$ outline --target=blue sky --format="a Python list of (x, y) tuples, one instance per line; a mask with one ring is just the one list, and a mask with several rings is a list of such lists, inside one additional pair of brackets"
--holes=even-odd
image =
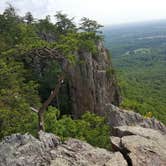
[(53, 15), (58, 11), (62, 11), (72, 17), (75, 16), (76, 18), (76, 22), (81, 18), (85, 16), (86, 17), (97, 20), (100, 23), (106, 25), (125, 23), (136, 22), (150, 20), (166, 19), (166, 0), (0, 0), (0, 12), (2, 13), (4, 9), (6, 6), (6, 2), (9, 2), (18, 9), (18, 14), (19, 12), (22, 16), (26, 11), (31, 11), (37, 19), (38, 18), (42, 18), (47, 15)]

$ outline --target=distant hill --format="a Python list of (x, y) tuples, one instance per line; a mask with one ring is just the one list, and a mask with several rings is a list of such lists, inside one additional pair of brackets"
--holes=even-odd
[(132, 24), (107, 27), (104, 28), (105, 42), (106, 48), (110, 49), (113, 61), (113, 64), (116, 68), (124, 100), (122, 106), (132, 109), (146, 116), (154, 116), (166, 124), (166, 19), (161, 21)]

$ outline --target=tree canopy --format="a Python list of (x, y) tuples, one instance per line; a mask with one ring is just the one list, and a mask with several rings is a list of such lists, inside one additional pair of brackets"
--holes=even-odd
[(86, 32), (87, 32), (101, 33), (102, 32), (98, 30), (102, 27), (104, 27), (102, 25), (98, 24), (95, 20), (91, 20), (85, 17), (84, 16), (81, 20), (80, 27), (80, 29)]
[[(69, 114), (64, 116), (62, 114), (63, 110), (60, 111), (60, 115), (56, 116), (57, 112), (58, 102), (55, 97), (59, 90), (62, 81), (61, 79), (58, 85), (59, 78), (63, 75), (63, 68), (60, 63), (65, 59), (69, 63), (73, 65), (78, 62), (74, 53), (80, 50), (85, 50), (94, 53), (97, 51), (96, 44), (101, 39), (97, 31), (100, 26), (95, 22), (87, 20), (92, 23), (87, 31), (81, 31), (74, 22), (74, 18), (70, 18), (61, 12), (57, 12), (55, 15), (56, 22), (52, 23), (49, 15), (39, 20), (34, 18), (32, 14), (28, 11), (23, 17), (19, 16), (14, 8), (10, 5), (0, 16), (0, 67), (0, 139), (7, 135), (18, 132), (23, 133), (28, 132), (34, 135), (36, 135), (38, 119), (45, 117), (42, 122), (46, 124), (44, 125), (39, 124), (40, 129), (45, 127), (47, 131), (57, 134), (64, 139), (67, 137), (73, 137), (88, 141), (90, 143), (97, 146), (110, 148), (109, 128), (105, 123), (104, 119), (89, 113), (83, 116), (81, 120), (73, 121)], [(67, 104), (66, 98), (62, 95), (63, 105)], [(39, 116), (39, 111), (43, 115)], [(47, 106), (52, 105), (52, 108)]]

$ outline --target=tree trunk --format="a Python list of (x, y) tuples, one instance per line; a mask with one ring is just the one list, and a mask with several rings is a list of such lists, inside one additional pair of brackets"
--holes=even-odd
[(51, 91), (51, 93), (48, 98), (42, 105), (40, 109), (38, 109), (38, 110), (32, 107), (31, 106), (31, 110), (37, 113), (38, 115), (38, 131), (42, 130), (43, 131), (45, 130), (44, 123), (44, 113), (48, 107), (49, 105), (52, 101), (57, 95), (61, 86), (61, 85), (63, 82), (63, 76), (61, 76), (60, 79), (59, 79), (57, 84), (53, 91)]
[(63, 82), (63, 76), (61, 76), (60, 79), (59, 79), (57, 84), (53, 91), (51, 91), (51, 93), (47, 100), (43, 103), (42, 107), (39, 109), (38, 114), (38, 131), (43, 130), (43, 131), (45, 130), (44, 123), (44, 113), (46, 109), (47, 109), (49, 105), (52, 101), (57, 95), (61, 86), (61, 85)]
[(45, 130), (44, 123), (44, 113), (48, 107), (49, 105), (52, 101), (57, 95), (59, 91), (60, 87), (63, 82), (63, 75), (67, 70), (69, 64), (67, 58), (63, 55), (59, 53), (57, 49), (41, 48), (43, 49), (36, 49), (32, 50), (30, 55), (33, 57), (35, 55), (40, 58), (49, 58), (53, 60), (57, 60), (61, 65), (64, 72), (58, 81), (57, 85), (51, 93), (47, 100), (43, 103), (40, 109), (36, 109), (32, 107), (31, 106), (31, 110), (37, 113), (38, 115), (38, 131), (43, 130), (43, 131)]
[(38, 131), (43, 130), (41, 131), (45, 131), (44, 122), (44, 111), (39, 111), (38, 114)]

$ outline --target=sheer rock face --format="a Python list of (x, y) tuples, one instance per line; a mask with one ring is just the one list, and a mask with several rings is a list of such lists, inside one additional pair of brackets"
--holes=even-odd
[[(104, 48), (103, 44), (100, 41), (97, 45), (97, 53), (93, 54), (89, 51), (84, 50), (76, 52), (74, 54), (76, 58), (76, 65), (68, 64), (66, 60), (59, 62), (62, 68), (66, 72), (65, 84), (61, 88), (58, 98), (57, 107), (62, 107), (61, 110), (69, 113), (72, 109), (72, 114), (74, 118), (80, 117), (84, 112), (88, 111), (100, 115), (104, 115), (106, 105), (111, 103), (118, 106), (121, 100), (119, 89), (111, 62), (110, 56), (108, 50)], [(50, 65), (49, 62), (52, 61), (51, 56), (50, 57), (44, 52), (40, 58), (38, 55), (34, 56), (30, 55), (31, 57), (30, 67), (41, 80), (43, 75), (44, 75), (45, 67)], [(64, 109), (64, 103), (67, 103)]]
[(111, 137), (112, 143), (115, 150), (116, 151), (120, 151), (125, 157), (128, 161), (129, 165), (138, 166), (165, 166), (166, 164), (166, 135), (163, 133), (159, 131), (151, 129), (144, 128), (139, 126), (119, 126), (121, 127), (116, 127), (117, 132), (113, 134), (115, 134), (116, 135)]
[(75, 67), (70, 67), (68, 71), (69, 75), (69, 91), (71, 102), (73, 112), (73, 116), (76, 118), (81, 116), (84, 112), (88, 111), (99, 115), (103, 115), (105, 113), (105, 109), (106, 105), (112, 103), (115, 105), (119, 105), (121, 99), (120, 96), (119, 92), (119, 88), (117, 85), (116, 79), (113, 71), (109, 53), (108, 52), (103, 46), (100, 42), (98, 45), (98, 54), (94, 55), (92, 53), (83, 51), (77, 54), (78, 62)]
[(123, 157), (121, 153), (117, 152), (113, 153), (101, 148), (95, 148), (88, 144), (84, 142), (74, 139), (70, 139), (62, 144), (57, 136), (48, 133), (40, 132), (39, 135), (40, 141), (30, 135), (24, 134), (26, 135), (14, 134), (5, 138), (0, 144), (0, 166), (35, 166), (40, 165), (47, 166), (51, 165), (52, 166), (127, 166), (127, 163)]

